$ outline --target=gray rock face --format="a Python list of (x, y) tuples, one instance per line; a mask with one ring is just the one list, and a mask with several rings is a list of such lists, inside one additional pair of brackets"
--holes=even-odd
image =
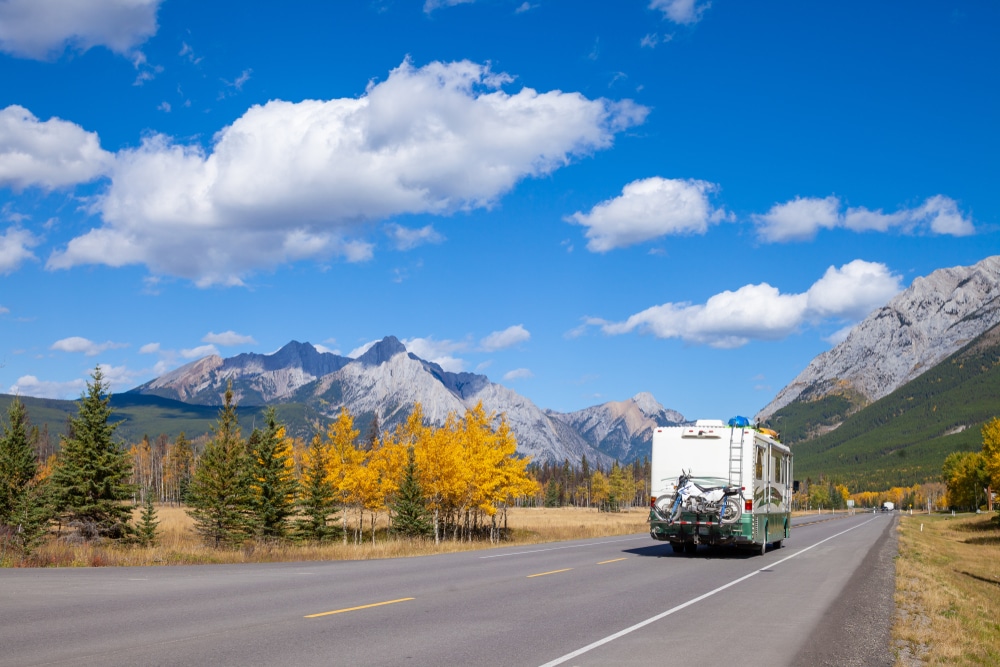
[(796, 400), (816, 399), (848, 387), (871, 401), (881, 398), (931, 368), (970, 341), (1000, 322), (1000, 255), (985, 259), (973, 266), (942, 269), (914, 280), (912, 285), (854, 327), (846, 339), (832, 349), (819, 355), (756, 416), (764, 420), (781, 408)]
[(487, 413), (504, 414), (518, 442), (518, 452), (538, 460), (579, 462), (584, 455), (592, 464), (609, 465), (615, 458), (624, 463), (648, 453), (654, 426), (684, 422), (683, 416), (660, 405), (650, 394), (644, 392), (627, 401), (610, 403), (567, 415), (543, 410), (528, 399), (480, 374), (446, 372), (438, 365), (411, 355), (395, 337), (387, 337), (355, 359), (319, 352), (307, 343), (291, 342), (273, 355), (243, 354), (226, 360), (214, 355), (186, 365), (132, 390), (205, 405), (220, 405), (227, 382), (231, 382), (239, 405), (261, 405), (294, 401), (306, 403), (322, 415), (333, 419), (343, 405), (354, 415), (376, 416), (384, 431), (404, 421), (418, 402), (428, 422), (442, 425), (450, 414), (461, 415), (481, 402)]
[(550, 416), (564, 423), (580, 434), (591, 445), (619, 461), (630, 461), (650, 455), (653, 431), (656, 427), (673, 425), (685, 422), (684, 416), (674, 410), (666, 410), (649, 392), (643, 392), (626, 401), (611, 402), (566, 414), (547, 412)]

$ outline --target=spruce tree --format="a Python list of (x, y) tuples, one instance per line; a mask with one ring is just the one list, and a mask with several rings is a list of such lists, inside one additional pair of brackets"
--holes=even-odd
[(265, 413), (265, 427), (263, 431), (255, 429), (248, 442), (249, 467), (248, 465), (251, 515), (256, 534), (263, 539), (283, 539), (287, 537), (289, 519), (295, 512), (295, 505), (298, 483), (294, 474), (294, 461), (290, 442), (285, 436), (285, 428), (277, 422), (275, 410), (272, 406)]
[(28, 555), (44, 535), (52, 514), (47, 484), (38, 478), (38, 466), (33, 446), (28, 436), (29, 426), (26, 408), (19, 398), (15, 397), (8, 407), (8, 418), (0, 434), (0, 529), (15, 549), (23, 555)]
[(146, 498), (143, 507), (137, 529), (137, 537), (140, 544), (144, 546), (152, 546), (156, 544), (159, 522), (154, 504), (153, 506), (152, 494), (146, 494)]
[(328, 475), (329, 457), (328, 448), (317, 434), (313, 439), (304, 456), (298, 504), (301, 516), (296, 522), (295, 535), (299, 538), (312, 541), (324, 541), (338, 537), (341, 531), (333, 522), (338, 511), (336, 490)]
[(423, 492), (419, 482), (419, 477), (415, 460), (414, 448), (412, 444), (408, 449), (406, 465), (393, 508), (392, 533), (396, 535), (412, 538), (419, 537), (430, 537), (433, 533), (433, 528)]
[(131, 499), (134, 487), (129, 482), (132, 467), (128, 452), (113, 438), (117, 425), (110, 422), (112, 411), (100, 367), (96, 367), (78, 406), (78, 416), (69, 418), (68, 434), (61, 438), (61, 448), (51, 478), (57, 511), (67, 524), (76, 528), (85, 539), (96, 537), (122, 538), (131, 534)]
[(250, 501), (247, 479), (247, 457), (245, 445), (242, 439), (230, 381), (227, 387), (212, 437), (198, 461), (188, 494), (188, 501), (191, 507), (188, 512), (195, 522), (195, 529), (208, 544), (218, 547), (237, 545), (250, 535), (250, 523), (248, 517)]

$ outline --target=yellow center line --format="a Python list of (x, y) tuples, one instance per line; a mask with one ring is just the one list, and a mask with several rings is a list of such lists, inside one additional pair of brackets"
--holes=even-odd
[(603, 561), (596, 564), (605, 564), (617, 562), (625, 560), (627, 560), (627, 557), (624, 557), (620, 558)]
[(573, 569), (572, 567), (563, 569), (546, 572), (530, 575), (527, 576), (527, 578), (539, 577), (542, 576), (569, 571)]
[(336, 614), (387, 605), (407, 601), (413, 600), (416, 598), (410, 597), (375, 603), (348, 608), (314, 614), (305, 616), (304, 618), (314, 618)]

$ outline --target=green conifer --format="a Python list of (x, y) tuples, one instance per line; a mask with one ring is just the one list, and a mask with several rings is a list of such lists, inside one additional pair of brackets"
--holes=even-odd
[(198, 461), (188, 494), (189, 514), (195, 521), (195, 529), (207, 543), (215, 547), (232, 546), (240, 543), (250, 535), (251, 529), (249, 518), (250, 500), (247, 479), (247, 455), (245, 445), (241, 437), (231, 383), (228, 383), (224, 398), (224, 403), (213, 431), (213, 436)]
[(393, 508), (392, 530), (393, 534), (409, 538), (428, 537), (433, 534), (433, 528), (423, 492), (420, 486), (413, 445), (408, 448), (407, 462)]
[(3, 426), (0, 436), (0, 529), (10, 545), (23, 556), (29, 554), (44, 535), (52, 513), (47, 483), (37, 478), (38, 466), (33, 446), (28, 436), (29, 426), (26, 408), (19, 398), (15, 397), (8, 407), (8, 421)]
[(137, 528), (137, 536), (139, 543), (143, 546), (154, 546), (157, 540), (159, 522), (153, 502), (151, 493), (147, 493)]
[(117, 425), (110, 422), (112, 411), (100, 367), (96, 367), (79, 403), (77, 416), (69, 419), (68, 435), (61, 437), (61, 448), (51, 478), (57, 511), (67, 524), (77, 529), (86, 540), (96, 537), (124, 538), (132, 532), (130, 502), (134, 488), (129, 482), (132, 466), (128, 452), (113, 438)]
[(324, 541), (340, 537), (341, 530), (333, 522), (338, 511), (336, 490), (327, 475), (329, 452), (319, 436), (315, 436), (312, 441), (306, 454), (301, 476), (300, 493), (298, 504), (301, 516), (296, 522), (295, 534), (297, 538), (313, 541)]
[(284, 426), (278, 423), (275, 410), (272, 406), (265, 412), (265, 427), (263, 431), (255, 429), (248, 442), (249, 468), (248, 466), (251, 516), (257, 535), (264, 539), (276, 540), (286, 539), (288, 531), (288, 520), (295, 512), (295, 504), (298, 487), (294, 474), (291, 446), (285, 435)]

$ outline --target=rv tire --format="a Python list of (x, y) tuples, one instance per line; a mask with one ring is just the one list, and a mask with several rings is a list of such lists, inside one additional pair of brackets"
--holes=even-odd
[(685, 543), (685, 552), (690, 555), (696, 554), (698, 545), (695, 542)]
[(683, 553), (685, 550), (685, 545), (682, 543), (674, 542), (670, 544), (674, 553)]

